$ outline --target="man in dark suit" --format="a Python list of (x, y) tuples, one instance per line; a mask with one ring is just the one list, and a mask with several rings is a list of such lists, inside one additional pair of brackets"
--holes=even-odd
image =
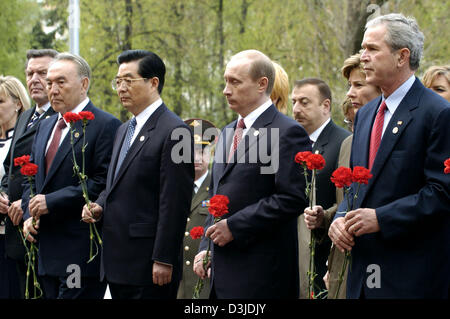
[[(0, 197), (0, 201), (5, 200), (5, 205), (11, 202), (8, 211), (9, 218), (6, 219), (6, 231), (5, 235), (6, 241), (6, 253), (8, 257), (16, 261), (18, 275), (20, 283), (20, 291), (24, 299), (26, 279), (25, 249), (17, 227), (21, 227), (23, 212), (21, 206), (21, 201), (23, 190), (22, 184), (24, 180), (20, 172), (20, 166), (14, 166), (14, 158), (30, 154), (32, 144), (36, 131), (38, 123), (42, 120), (55, 113), (49, 103), (45, 79), (49, 64), (58, 53), (56, 50), (49, 49), (34, 50), (27, 50), (26, 77), (26, 82), (29, 93), (36, 106), (27, 110), (19, 117), (15, 127), (10, 149), (8, 154), (4, 161), (5, 173), (2, 180), (2, 187), (6, 192), (9, 198)], [(34, 290), (30, 290), (32, 298)]]
[(160, 98), (164, 83), (165, 66), (162, 60), (152, 52), (141, 50), (128, 50), (118, 56), (119, 69), (113, 84), (124, 107), (135, 116), (120, 127), (115, 138), (111, 164), (109, 169), (106, 187), (90, 210), (85, 206), (83, 210), (83, 218), (88, 222), (93, 222), (103, 214), (103, 229), (102, 278), (106, 277), (113, 299), (140, 299), (144, 298), (165, 299), (175, 299), (182, 272), (182, 242), (186, 224), (186, 220), (189, 215), (194, 181), (193, 144), (192, 136), (188, 127), (181, 119), (167, 108)]
[[(450, 175), (443, 174), (443, 163), (450, 149), (450, 106), (448, 102), (422, 85), (414, 75), (419, 66), (424, 37), (415, 20), (399, 14), (391, 14), (378, 17), (368, 22), (362, 43), (363, 51), (361, 57), (366, 75), (367, 83), (380, 86), (383, 95), (370, 102), (358, 111), (356, 115), (351, 157), (351, 166), (364, 166), (370, 168), (373, 175), (368, 185), (362, 185), (357, 199), (353, 204), (354, 209), (342, 217), (335, 217), (329, 231), (330, 238), (340, 250), (351, 250), (352, 260), (348, 274), (347, 298), (447, 298), (450, 279), (448, 271), (450, 267)], [(338, 210), (346, 211), (347, 207), (345, 199)], [(353, 199), (354, 183), (349, 200)]]
[[(211, 178), (209, 167), (210, 167), (212, 156), (212, 149), (220, 132), (211, 122), (201, 119), (189, 119), (184, 121), (192, 131), (194, 138), (194, 163), (195, 171), (194, 192), (192, 197), (191, 210), (186, 226), (186, 230), (183, 243), (184, 251), (183, 277), (180, 283), (177, 299), (192, 299), (194, 288), (197, 282), (198, 278), (193, 271), (193, 266), (194, 258), (198, 251), (200, 239), (193, 240), (190, 235), (190, 230), (197, 226), (204, 226), (206, 218), (209, 214), (208, 210), (210, 195), (209, 189)], [(209, 280), (204, 282), (204, 287), (199, 296), (200, 299), (207, 299), (210, 291), (209, 286)]]
[(200, 250), (195, 259), (194, 270), (201, 278), (207, 276), (201, 261), (206, 255), (207, 240), (213, 241), (211, 272), (212, 289), (211, 298), (298, 298), (298, 288), (297, 218), (300, 213), (298, 207), (305, 207), (307, 203), (305, 196), (305, 183), (301, 170), (294, 160), (296, 152), (311, 150), (309, 139), (304, 129), (293, 120), (277, 111), (270, 98), (274, 80), (274, 69), (271, 60), (259, 51), (250, 50), (241, 52), (232, 57), (225, 70), (225, 87), (223, 92), (231, 109), (239, 115), (238, 119), (225, 127), (220, 136), (216, 147), (211, 186), (212, 195), (220, 194), (229, 197), (229, 213), (223, 216), (222, 220), (214, 224), (212, 215), (208, 215), (206, 237), (202, 240)]
[[(85, 138), (85, 173), (88, 177), (87, 186), (90, 200), (95, 200), (105, 185), (107, 171), (111, 156), (113, 138), (117, 129), (121, 123), (118, 119), (94, 106), (87, 96), (91, 74), (90, 67), (83, 58), (65, 52), (57, 56), (48, 69), (46, 79), (49, 98), (53, 108), (58, 113), (40, 123), (32, 146), (31, 161), (38, 165), (38, 172), (32, 185), (36, 195), (30, 199), (30, 185), (25, 185), (22, 201), (22, 208), (24, 212), (24, 234), (31, 233), (27, 240), (37, 242), (35, 236), (39, 234), (39, 272), (47, 299), (102, 299), (107, 285), (99, 279), (100, 256), (89, 263), (89, 225), (80, 222), (80, 212), (85, 201), (78, 176), (74, 174), (69, 127), (62, 116), (67, 112), (79, 113), (81, 111), (88, 111), (94, 113), (95, 119), (88, 122), (84, 137), (81, 120), (75, 124), (74, 144), (75, 156), (79, 166), (82, 162), (83, 141)], [(75, 286), (68, 284), (68, 277), (73, 273), (79, 278), (75, 281)], [(32, 223), (32, 216), (37, 221), (36, 228)]]
[[(336, 202), (336, 189), (330, 178), (332, 173), (337, 167), (340, 147), (343, 140), (350, 135), (350, 132), (336, 125), (331, 118), (332, 93), (329, 87), (323, 80), (315, 78), (307, 78), (295, 81), (292, 95), (294, 119), (304, 127), (312, 143), (312, 151), (323, 156), (326, 163), (325, 167), (317, 172), (316, 179), (316, 201), (317, 209), (332, 209)], [(298, 220), (299, 254), (300, 298), (309, 300), (309, 281), (307, 273), (309, 269), (311, 232), (307, 227), (303, 216)], [(322, 279), (327, 270), (326, 262), (331, 248), (331, 242), (328, 237), (326, 229), (322, 227), (313, 231), (316, 239), (314, 262), (317, 276), (314, 282), (318, 289), (314, 289), (316, 293), (326, 289), (325, 284)], [(300, 209), (309, 210), (309, 206)]]

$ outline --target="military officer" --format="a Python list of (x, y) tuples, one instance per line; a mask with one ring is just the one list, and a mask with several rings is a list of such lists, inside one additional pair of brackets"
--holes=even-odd
[[(195, 181), (190, 215), (187, 221), (186, 230), (183, 244), (184, 254), (183, 277), (179, 287), (178, 294), (178, 299), (191, 299), (193, 294), (194, 286), (196, 285), (198, 278), (193, 271), (193, 263), (195, 255), (197, 254), (200, 241), (199, 239), (193, 240), (190, 236), (190, 231), (193, 227), (200, 226), (204, 226), (205, 219), (209, 213), (208, 210), (210, 196), (209, 194), (210, 176), (209, 165), (212, 158), (212, 150), (216, 140), (220, 132), (217, 129), (211, 122), (201, 119), (189, 119), (184, 121), (193, 132), (194, 140)], [(200, 296), (201, 299), (208, 299), (210, 287), (209, 279), (205, 279), (204, 286)]]

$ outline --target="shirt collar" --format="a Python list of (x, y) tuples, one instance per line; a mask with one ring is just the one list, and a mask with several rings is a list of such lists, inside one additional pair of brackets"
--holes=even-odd
[(47, 103), (40, 107), (39, 108), (36, 104), (36, 111), (41, 115), (45, 113), (50, 107), (50, 102), (47, 102)]
[[(260, 115), (265, 111), (273, 104), (271, 100), (269, 98), (267, 101), (250, 113), (244, 118), (244, 121), (246, 129), (249, 129)], [(243, 116), (239, 115), (238, 120), (239, 121), (242, 117)]]
[(155, 112), (158, 107), (162, 105), (163, 102), (161, 98), (159, 98), (153, 103), (147, 107), (134, 118), (136, 118), (137, 128), (139, 125), (139, 127), (143, 126), (150, 116)]
[(331, 120), (331, 118), (327, 118), (329, 119), (327, 120), (317, 129), (309, 136), (310, 140), (311, 140), (315, 143), (319, 137), (321, 133)]
[(195, 181), (194, 182), (197, 187), (197, 191), (198, 191), (206, 178), (208, 174), (208, 169), (200, 178)]
[[(84, 100), (73, 109), (70, 112), (74, 113), (78, 113), (82, 111), (86, 107), (89, 102), (89, 98), (87, 96)], [(60, 112), (58, 115), (58, 119), (63, 118), (63, 117)], [(67, 123), (64, 118), (64, 120), (66, 124), (67, 127)]]
[(399, 87), (387, 98), (385, 98), (383, 94), (382, 97), (382, 102), (385, 101), (387, 108), (391, 114), (393, 114), (399, 105), (410, 89), (411, 88), (415, 81), (415, 76), (413, 75), (409, 78)]

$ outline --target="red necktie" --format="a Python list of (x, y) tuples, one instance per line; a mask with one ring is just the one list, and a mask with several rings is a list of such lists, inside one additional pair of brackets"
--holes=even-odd
[(383, 100), (383, 102), (380, 106), (374, 122), (372, 130), (370, 139), (369, 162), (369, 170), (372, 170), (373, 163), (376, 156), (376, 154), (381, 142), (382, 130), (383, 130), (384, 118), (385, 112), (387, 108), (386, 104)]
[(58, 149), (60, 142), (62, 130), (66, 127), (66, 125), (62, 117), (58, 120), (58, 121), (54, 134), (49, 147), (47, 151), (46, 158), (45, 163), (46, 161), (46, 174), (47, 174), (54, 158)]
[(232, 151), (231, 149), (229, 157), (228, 160), (229, 163), (233, 155), (237, 148), (237, 147), (240, 142), (242, 138), (243, 133), (243, 129), (245, 129), (245, 124), (243, 118), (242, 118), (238, 121), (233, 140)]

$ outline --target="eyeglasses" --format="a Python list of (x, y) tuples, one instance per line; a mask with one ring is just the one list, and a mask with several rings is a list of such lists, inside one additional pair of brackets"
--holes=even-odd
[(132, 83), (135, 81), (143, 80), (147, 80), (147, 78), (133, 78), (125, 77), (123, 78), (117, 78), (113, 79), (111, 83), (112, 89), (116, 91), (117, 90), (121, 87), (122, 83), (125, 83), (126, 88), (127, 87), (131, 87)]

